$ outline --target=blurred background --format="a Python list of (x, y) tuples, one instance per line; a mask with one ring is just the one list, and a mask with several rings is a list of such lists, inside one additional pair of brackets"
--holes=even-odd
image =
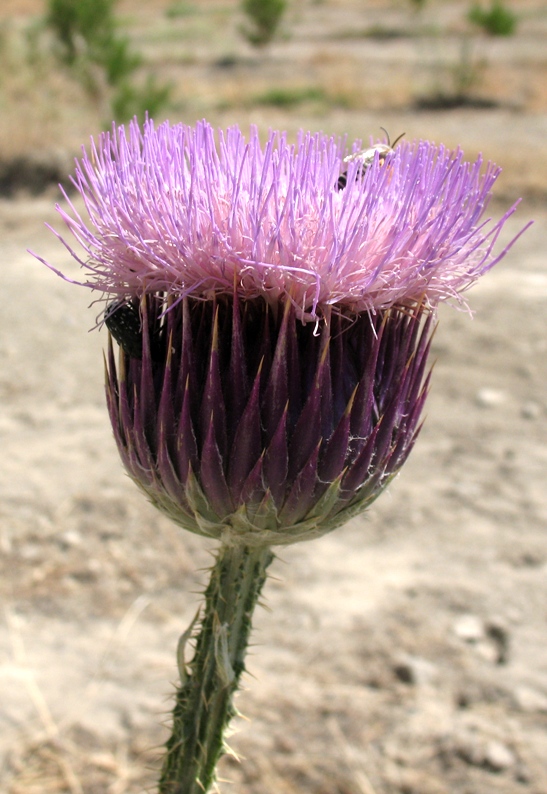
[(301, 127), (356, 138), (381, 138), (383, 125), (393, 139), (403, 131), (408, 138), (431, 137), (451, 146), (462, 145), (470, 157), (483, 148), (489, 158), (500, 161), (510, 173), (503, 186), (507, 192), (545, 194), (544, 181), (547, 97), (547, 4), (539, 0), (181, 0), (2, 0), (0, 7), (0, 192), (26, 187), (37, 191), (50, 174), (56, 182), (90, 134), (148, 111), (153, 118), (192, 123), (203, 116), (216, 125), (257, 123), (262, 129), (283, 127), (292, 135)]

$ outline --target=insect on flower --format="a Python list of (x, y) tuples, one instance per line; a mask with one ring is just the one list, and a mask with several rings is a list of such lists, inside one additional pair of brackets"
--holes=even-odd
[[(392, 145), (389, 134), (385, 128), (381, 127), (387, 138), (387, 143), (379, 143), (350, 155), (344, 158), (343, 162), (347, 164), (357, 161), (360, 165), (356, 178), (361, 178), (373, 162), (377, 153), (380, 164), (382, 165), (389, 154), (393, 152), (396, 145), (405, 134), (404, 132), (397, 137)], [(341, 190), (345, 188), (347, 184), (347, 170), (341, 173), (337, 183), (337, 189)]]
[[(165, 347), (166, 339), (163, 319), (162, 315), (156, 316), (153, 311), (146, 313), (147, 317), (145, 324), (142, 318), (143, 305), (140, 298), (121, 299), (110, 302), (104, 313), (104, 321), (111, 335), (123, 351), (128, 357), (141, 360), (143, 356), (143, 340), (146, 335), (150, 358), (154, 362), (159, 362), (166, 351)], [(149, 295), (147, 303), (156, 305), (157, 301)]]
[(141, 321), (138, 302), (134, 300), (129, 302), (122, 300), (110, 303), (105, 311), (104, 320), (106, 325), (112, 336), (124, 351), (130, 356), (138, 359), (142, 358), (142, 336)]

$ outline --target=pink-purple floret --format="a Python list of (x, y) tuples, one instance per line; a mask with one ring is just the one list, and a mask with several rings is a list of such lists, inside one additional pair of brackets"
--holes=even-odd
[[(327, 304), (357, 312), (379, 310), (420, 300), (433, 308), (442, 300), (461, 300), (461, 293), (505, 254), (512, 243), (496, 254), (493, 249), (505, 221), (516, 210), (516, 203), (496, 222), (481, 220), (500, 169), (491, 164), (465, 162), (461, 150), (453, 152), (425, 141), (401, 142), (382, 164), (378, 157), (360, 179), (358, 162), (342, 163), (347, 151), (344, 140), (320, 134), (301, 134), (296, 145), (289, 144), (284, 134), (271, 132), (264, 146), (253, 128), (247, 141), (237, 126), (217, 133), (204, 121), (193, 127), (163, 123), (156, 128), (150, 119), (142, 128), (135, 122), (103, 134), (77, 164), (74, 182), (85, 203), (89, 219), (83, 219), (67, 195), (69, 210), (57, 209), (85, 253), (83, 257), (62, 241), (87, 273), (81, 284), (104, 293), (104, 298), (139, 296), (145, 292), (208, 298), (215, 294), (237, 292), (244, 300), (262, 296), (270, 303), (290, 299), (302, 318), (316, 318)], [(338, 175), (347, 167), (347, 188), (337, 190)]]

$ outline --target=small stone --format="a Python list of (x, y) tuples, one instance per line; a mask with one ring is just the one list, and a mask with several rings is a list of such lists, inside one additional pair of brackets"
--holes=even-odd
[(393, 669), (394, 673), (401, 682), (412, 685), (423, 685), (431, 682), (437, 676), (438, 671), (435, 665), (424, 658), (405, 654), (401, 654), (396, 660)]
[(460, 758), (468, 764), (472, 766), (481, 767), (484, 763), (484, 754), (477, 737), (470, 735), (462, 734), (454, 738), (454, 743), (452, 751)]
[(478, 641), (476, 645), (476, 651), (479, 656), (484, 660), (489, 663), (494, 664), (498, 664), (499, 656), (499, 652), (497, 647), (493, 643), (485, 641)]
[(68, 547), (73, 547), (81, 545), (82, 537), (80, 533), (76, 530), (68, 530), (60, 536), (60, 540), (62, 544)]
[(494, 771), (499, 772), (509, 769), (516, 763), (516, 758), (513, 752), (507, 746), (500, 742), (495, 740), (491, 740), (486, 745), (484, 755), (484, 761), (485, 765)]
[(475, 396), (475, 402), (479, 407), (488, 408), (495, 408), (500, 406), (506, 401), (507, 397), (506, 393), (504, 391), (486, 387), (484, 387), (477, 392)]
[(458, 638), (470, 643), (474, 643), (484, 638), (485, 634), (485, 631), (483, 623), (478, 617), (471, 614), (463, 614), (453, 623), (453, 629), (454, 633)]
[(506, 664), (509, 658), (510, 640), (509, 631), (503, 620), (496, 618), (489, 621), (486, 628), (487, 634), (496, 651), (495, 663), (499, 664)]
[(515, 697), (518, 707), (523, 711), (529, 713), (547, 713), (547, 696), (546, 696), (534, 689), (524, 686), (522, 687), (518, 687), (515, 692)]
[(488, 769), (493, 772), (502, 772), (514, 766), (518, 762), (515, 754), (504, 744), (500, 740), (492, 739), (486, 739), (473, 733), (465, 733), (454, 736), (453, 752), (471, 766)]

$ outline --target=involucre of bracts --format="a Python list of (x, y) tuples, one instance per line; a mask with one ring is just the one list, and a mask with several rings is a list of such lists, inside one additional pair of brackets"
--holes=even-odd
[(303, 324), (289, 301), (273, 309), (263, 298), (241, 301), (236, 294), (208, 301), (187, 298), (172, 305), (163, 295), (147, 295), (139, 307), (142, 317), (142, 351), (129, 353), (121, 347), (118, 364), (110, 342), (106, 382), (108, 406), (118, 448), (127, 471), (151, 502), (178, 524), (198, 534), (248, 545), (286, 544), (324, 534), (368, 507), (405, 462), (415, 440), (427, 388), (426, 364), (433, 318), (421, 304), (356, 315), (328, 311), (320, 322)]

